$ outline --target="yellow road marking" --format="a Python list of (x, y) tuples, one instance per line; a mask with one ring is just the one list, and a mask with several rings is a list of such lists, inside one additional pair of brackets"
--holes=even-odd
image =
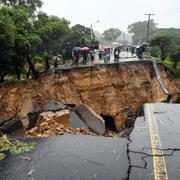
[(151, 104), (147, 104), (146, 107), (146, 113), (149, 124), (149, 128), (150, 136), (152, 151), (152, 155), (161, 155), (159, 156), (153, 156), (153, 160), (154, 174), (154, 179), (157, 180), (168, 180), (167, 168), (166, 167), (165, 159), (163, 155), (162, 147), (161, 143), (157, 126), (157, 123), (153, 112), (153, 105)]

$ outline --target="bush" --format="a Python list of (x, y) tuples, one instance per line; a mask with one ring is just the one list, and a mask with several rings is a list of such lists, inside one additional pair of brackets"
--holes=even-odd
[(177, 68), (177, 66), (180, 61), (180, 46), (176, 46), (170, 53), (170, 57), (169, 55), (171, 61), (173, 62), (173, 66), (176, 70)]

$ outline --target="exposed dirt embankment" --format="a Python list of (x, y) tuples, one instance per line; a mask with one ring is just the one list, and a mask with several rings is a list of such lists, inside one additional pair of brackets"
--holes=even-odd
[[(157, 102), (166, 99), (166, 97), (160, 88), (155, 76), (151, 62), (139, 62), (108, 65), (102, 65), (87, 67), (65, 70), (58, 70), (55, 74), (51, 73), (44, 75), (37, 80), (31, 80), (5, 84), (0, 86), (0, 119), (3, 120), (8, 118), (17, 113), (19, 114), (21, 118), (26, 118), (28, 112), (31, 112), (35, 109), (50, 101), (56, 101), (68, 104), (77, 104), (84, 103), (90, 106), (97, 114), (101, 114), (111, 116), (115, 119), (116, 128), (120, 129), (123, 127), (125, 119), (127, 119), (128, 114), (124, 111), (123, 107), (129, 107), (132, 116), (133, 113), (137, 113), (138, 109), (142, 104), (150, 102)], [(160, 67), (160, 71), (165, 82), (165, 83), (171, 91), (177, 91), (177, 89), (173, 82), (163, 67)]]

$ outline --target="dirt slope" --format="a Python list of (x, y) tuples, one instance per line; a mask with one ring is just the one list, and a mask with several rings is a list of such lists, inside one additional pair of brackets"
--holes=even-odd
[[(84, 103), (90, 106), (97, 113), (114, 117), (117, 129), (122, 129), (124, 122), (127, 117), (127, 113), (123, 113), (123, 107), (129, 107), (132, 113), (137, 113), (139, 107), (145, 103), (152, 102), (158, 102), (167, 98), (166, 96), (162, 91), (156, 79), (151, 62), (147, 61), (148, 62), (121, 63), (123, 64), (100, 65), (66, 70), (59, 70), (55, 73), (52, 72), (41, 77), (37, 80), (22, 81), (17, 83), (8, 83), (0, 86), (0, 119), (3, 120), (8, 118), (17, 113), (19, 114), (21, 118), (25, 118), (28, 112), (30, 112), (34, 109), (41, 106), (50, 101), (56, 101), (68, 104), (77, 104)], [(177, 89), (171, 78), (162, 66), (160, 67), (160, 71), (165, 83), (171, 91), (175, 92)]]

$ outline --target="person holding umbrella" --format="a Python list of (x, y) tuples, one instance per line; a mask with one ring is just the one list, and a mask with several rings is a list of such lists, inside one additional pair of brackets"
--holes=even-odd
[(76, 47), (72, 49), (73, 65), (74, 63), (76, 67), (77, 65), (78, 67), (78, 65), (80, 54), (81, 48), (80, 47)]
[(87, 60), (89, 49), (88, 47), (83, 47), (84, 48), (81, 48), (82, 53), (83, 51), (83, 64), (87, 65), (85, 64), (87, 64)]

